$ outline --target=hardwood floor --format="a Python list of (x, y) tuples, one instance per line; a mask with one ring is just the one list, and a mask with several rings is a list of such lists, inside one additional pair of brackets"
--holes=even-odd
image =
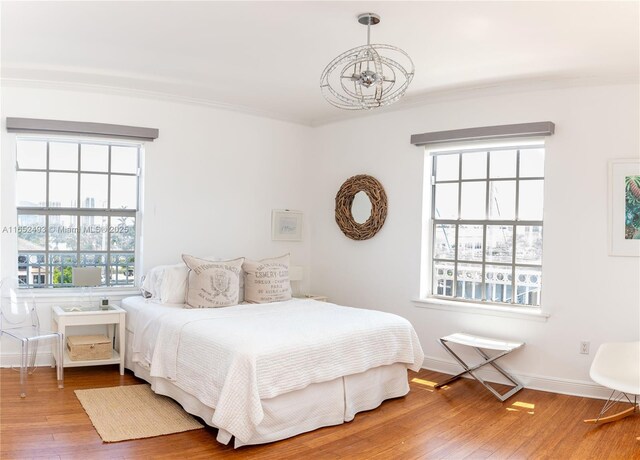
[[(102, 442), (74, 394), (75, 389), (104, 387), (143, 383), (130, 373), (120, 377), (115, 366), (65, 369), (65, 390), (57, 390), (54, 369), (40, 368), (30, 376), (27, 399), (20, 400), (18, 388), (18, 373), (9, 369), (0, 369), (0, 456), (3, 460), (33, 458), (124, 459), (155, 458), (342, 459), (580, 459), (640, 459), (640, 414), (608, 425), (598, 426), (583, 424), (582, 419), (596, 416), (602, 405), (602, 401), (523, 389), (504, 404), (499, 402), (475, 381), (464, 379), (441, 391), (435, 391), (425, 383), (412, 381), (410, 395), (383, 403), (377, 410), (361, 413), (350, 423), (321, 429), (268, 445), (242, 447), (238, 450), (216, 443), (216, 429), (209, 428), (160, 437), (108, 444)], [(444, 380), (443, 374), (424, 370), (417, 374), (411, 372), (409, 378), (435, 382)]]

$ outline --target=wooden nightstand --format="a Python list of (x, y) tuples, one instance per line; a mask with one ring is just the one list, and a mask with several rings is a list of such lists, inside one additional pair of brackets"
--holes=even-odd
[(327, 296), (315, 295), (308, 294), (304, 295), (296, 296), (296, 298), (303, 299), (310, 299), (319, 301), (324, 302), (328, 302), (328, 298)]
[[(120, 374), (124, 375), (125, 329), (125, 319), (126, 311), (119, 307), (110, 304), (106, 309), (100, 307), (56, 306), (52, 307), (52, 325), (55, 331), (64, 333), (65, 342), (63, 362), (63, 367), (71, 367), (90, 366), (112, 364), (120, 364)], [(113, 325), (113, 335), (110, 327), (107, 326), (108, 336), (113, 342), (116, 328), (118, 329), (118, 345), (119, 352), (113, 349), (111, 358), (95, 360), (71, 360), (66, 347), (67, 327), (85, 325)], [(54, 358), (57, 362), (60, 357), (54, 352)]]

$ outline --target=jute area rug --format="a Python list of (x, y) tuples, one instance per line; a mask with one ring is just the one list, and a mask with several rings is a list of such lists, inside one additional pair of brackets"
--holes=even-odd
[(104, 442), (114, 442), (152, 437), (203, 428), (202, 424), (197, 421), (178, 404), (170, 398), (155, 394), (148, 385), (142, 384), (97, 389), (75, 390), (76, 395), (90, 419), (96, 430)]

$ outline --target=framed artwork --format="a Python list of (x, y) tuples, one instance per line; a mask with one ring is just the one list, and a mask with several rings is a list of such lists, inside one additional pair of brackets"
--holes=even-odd
[(609, 165), (609, 227), (610, 247), (609, 254), (613, 256), (633, 256), (640, 257), (640, 160), (610, 160)]
[(302, 241), (302, 235), (303, 213), (299, 211), (288, 210), (272, 210), (272, 240), (279, 241)]

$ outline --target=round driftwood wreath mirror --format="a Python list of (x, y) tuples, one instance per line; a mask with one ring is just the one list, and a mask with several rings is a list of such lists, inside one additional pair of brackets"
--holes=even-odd
[[(365, 240), (373, 237), (381, 228), (385, 221), (387, 213), (387, 197), (383, 187), (379, 181), (373, 177), (368, 175), (356, 175), (346, 180), (341, 187), (336, 195), (335, 218), (338, 225), (344, 234), (348, 237), (355, 240)], [(358, 201), (364, 201), (364, 205), (367, 209), (370, 201), (370, 214), (364, 222), (360, 223), (354, 218), (354, 200), (359, 192), (363, 192), (369, 200), (362, 200), (360, 193)], [(357, 220), (361, 221), (363, 220), (360, 216)]]

